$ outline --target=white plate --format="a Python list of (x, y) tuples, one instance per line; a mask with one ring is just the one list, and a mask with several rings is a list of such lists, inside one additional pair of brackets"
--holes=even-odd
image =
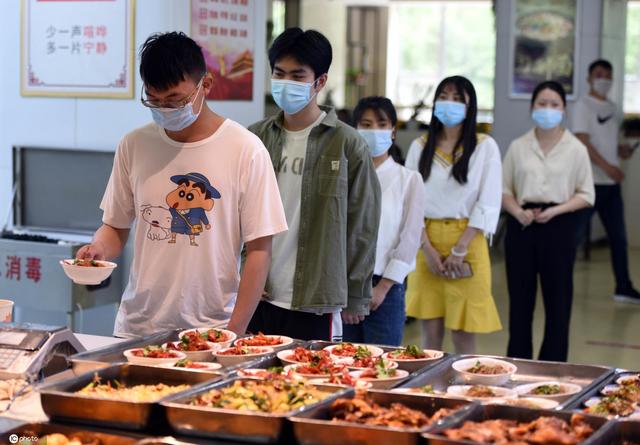
[(606, 396), (618, 391), (621, 389), (621, 385), (607, 385), (601, 389), (600, 392), (602, 394)]
[[(397, 362), (390, 360), (386, 360), (385, 358), (385, 363), (388, 364), (384, 367), (387, 369), (397, 369), (399, 366)], [(356, 371), (365, 370), (370, 368), (368, 368), (358, 367), (350, 365), (349, 364), (349, 369)]]
[[(299, 362), (294, 360), (293, 358), (295, 351), (292, 349), (286, 349), (277, 352), (277, 356), (280, 361), (286, 365), (293, 364), (303, 363), (304, 362)], [(331, 356), (329, 357), (332, 359), (335, 357)], [(318, 351), (312, 351), (315, 352), (320, 352)]]
[[(213, 352), (216, 350), (221, 349), (221, 347), (218, 343), (207, 342), (210, 349), (206, 350), (198, 351), (178, 351), (184, 353), (187, 359), (196, 362), (209, 362), (213, 361)], [(169, 343), (165, 343), (163, 346), (165, 349)], [(181, 343), (177, 341), (170, 343), (176, 344)]]
[(452, 396), (484, 401), (500, 399), (516, 399), (518, 396), (514, 389), (492, 386), (487, 386), (497, 395), (490, 397), (475, 397), (466, 394), (474, 385), (454, 385), (447, 388), (447, 393)]
[(350, 374), (355, 378), (372, 384), (372, 389), (389, 389), (400, 383), (403, 380), (407, 378), (409, 374), (408, 371), (398, 369), (395, 376), (391, 377), (381, 378), (361, 377), (361, 374), (365, 371), (352, 371)]
[(616, 380), (616, 383), (621, 385), (625, 383), (625, 382), (636, 381), (640, 380), (640, 374), (628, 374), (620, 377)]
[(179, 338), (186, 334), (191, 332), (198, 331), (199, 333), (203, 333), (213, 329), (217, 331), (223, 332), (229, 338), (226, 341), (212, 342), (220, 345), (220, 348), (226, 348), (231, 346), (233, 342), (237, 337), (237, 336), (234, 332), (229, 330), (212, 327), (203, 327), (199, 328), (194, 328), (182, 331), (179, 334)]
[(391, 389), (391, 392), (405, 394), (409, 394), (428, 397), (446, 397), (448, 396), (445, 392), (435, 390), (431, 393), (420, 391), (418, 391), (418, 387), (413, 388), (397, 388)]
[(428, 365), (430, 362), (435, 361), (440, 359), (444, 356), (444, 352), (436, 350), (423, 349), (424, 353), (428, 356), (427, 358), (415, 359), (397, 359), (390, 355), (390, 352), (382, 354), (382, 357), (386, 359), (392, 360), (398, 363), (400, 369), (403, 369), (412, 372), (416, 371)]
[(194, 364), (202, 365), (207, 367), (205, 368), (198, 368), (176, 367), (175, 363), (165, 364), (160, 367), (196, 372), (202, 372), (213, 371), (221, 369), (222, 365), (218, 363), (210, 362), (196, 362), (192, 360)]
[(542, 409), (549, 410), (557, 408), (559, 406), (559, 402), (554, 400), (528, 397), (523, 398), (496, 400), (487, 401), (487, 404), (499, 404), (503, 405), (523, 407), (537, 409)]
[[(270, 345), (267, 347), (270, 347), (277, 351), (287, 348), (293, 343), (293, 339), (290, 337), (279, 335), (265, 335), (265, 337), (272, 338), (279, 338), (281, 341), (281, 343), (276, 345)], [(248, 336), (250, 337), (246, 337), (239, 339), (235, 340), (234, 345), (242, 344), (246, 340), (253, 338), (253, 336)]]
[(134, 355), (133, 351), (141, 350), (145, 348), (142, 348), (141, 347), (129, 349), (124, 351), (124, 354), (128, 361), (133, 364), (149, 366), (161, 366), (167, 364), (174, 364), (175, 362), (186, 358), (186, 355), (184, 353), (177, 351), (170, 351), (176, 355), (176, 356), (168, 358), (159, 358), (139, 357)]
[[(578, 385), (570, 383), (566, 383), (555, 381), (547, 381), (543, 382), (539, 382), (521, 385), (514, 388), (520, 397), (530, 397), (557, 400), (562, 400), (581, 391), (582, 387)], [(559, 394), (549, 395), (537, 394), (533, 394), (530, 392), (536, 388), (545, 385), (560, 385), (562, 392)]]
[(241, 355), (222, 355), (221, 353), (233, 348), (224, 348), (214, 351), (213, 354), (217, 361), (223, 366), (228, 367), (237, 365), (241, 363), (246, 362), (270, 354), (274, 352), (273, 348), (269, 347), (250, 347), (255, 349), (261, 351), (253, 353)]
[[(474, 357), (457, 361), (452, 364), (452, 368), (459, 373), (461, 377), (466, 383), (471, 384), (490, 386), (499, 386), (505, 384), (517, 371), (517, 367), (512, 363), (502, 360), (486, 357)], [(497, 374), (477, 374), (466, 371), (473, 367), (477, 362), (489, 366), (495, 366), (499, 365), (507, 369), (507, 373)]]
[(75, 284), (90, 285), (98, 285), (108, 278), (117, 266), (117, 264), (112, 262), (107, 261), (95, 260), (103, 267), (88, 267), (76, 265), (73, 264), (74, 259), (67, 259), (58, 261), (66, 274)]
[(307, 374), (296, 371), (298, 367), (305, 364), (291, 364), (293, 365), (288, 365), (284, 367), (285, 372), (290, 372), (306, 379), (308, 379), (329, 378), (331, 374)]
[[(353, 357), (347, 357), (336, 355), (333, 352), (334, 349), (341, 345), (332, 345), (324, 348), (326, 350), (338, 361), (342, 363), (346, 363), (349, 364), (353, 361)], [(371, 353), (373, 357), (380, 357), (384, 352), (382, 349), (376, 346), (363, 344), (356, 344), (352, 344), (356, 347), (360, 347), (359, 346), (367, 348)]]
[[(334, 385), (350, 387), (350, 385), (344, 384), (329, 383), (330, 378), (314, 378), (308, 380), (309, 383), (315, 385)], [(362, 389), (366, 390), (374, 388), (373, 387), (372, 383), (363, 379), (360, 379), (355, 382), (354, 388), (358, 389)]]

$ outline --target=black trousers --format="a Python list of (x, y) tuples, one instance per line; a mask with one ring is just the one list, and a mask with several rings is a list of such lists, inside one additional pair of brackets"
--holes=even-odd
[(302, 340), (321, 340), (332, 341), (332, 334), (333, 313), (319, 315), (305, 312), (289, 310), (278, 307), (265, 301), (260, 302), (248, 326), (247, 331), (256, 334), (259, 332), (269, 335), (283, 335)]
[[(575, 243), (575, 232), (577, 224), (576, 214), (563, 214), (544, 224), (535, 223), (525, 228), (514, 218), (509, 216), (505, 241), (505, 250), (506, 270), (510, 304), (509, 315), (509, 341), (507, 355), (511, 357), (531, 359), (533, 355), (532, 324), (536, 300), (538, 275), (541, 283), (545, 315), (544, 337), (538, 358), (542, 360), (555, 361), (566, 361), (568, 355), (569, 331), (573, 294), (573, 270), (576, 252)], [(527, 205), (526, 207), (548, 207), (548, 205)]]

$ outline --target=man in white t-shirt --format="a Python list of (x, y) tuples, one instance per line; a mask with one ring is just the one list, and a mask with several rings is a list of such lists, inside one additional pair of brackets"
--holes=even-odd
[(588, 79), (590, 86), (589, 94), (576, 101), (572, 117), (572, 129), (575, 134), (587, 147), (592, 163), (596, 194), (595, 206), (584, 211), (584, 218), (578, 233), (580, 243), (584, 239), (589, 222), (596, 210), (600, 216), (609, 240), (612, 264), (616, 282), (616, 288), (613, 297), (615, 301), (636, 303), (640, 304), (640, 293), (634, 288), (629, 275), (626, 231), (624, 221), (624, 210), (620, 184), (624, 179), (624, 174), (620, 167), (620, 158), (628, 159), (633, 151), (627, 144), (619, 144), (618, 137), (622, 118), (615, 104), (607, 98), (612, 82), (612, 74), (613, 68), (610, 62), (601, 59), (593, 62), (589, 67)]
[[(91, 244), (80, 249), (77, 258), (110, 260), (121, 253), (134, 222), (134, 256), (129, 278), (116, 320), (114, 335), (125, 337), (143, 336), (170, 329), (209, 326), (227, 322), (230, 330), (243, 335), (260, 299), (270, 265), (272, 236), (288, 229), (269, 154), (259, 139), (237, 123), (216, 114), (207, 106), (206, 97), (214, 86), (214, 78), (207, 71), (201, 48), (182, 32), (152, 35), (142, 46), (140, 72), (144, 85), (142, 103), (151, 110), (155, 122), (133, 131), (122, 139), (116, 151), (113, 168), (102, 202), (103, 224), (97, 231)], [(243, 244), (247, 254), (241, 276), (240, 261)]]

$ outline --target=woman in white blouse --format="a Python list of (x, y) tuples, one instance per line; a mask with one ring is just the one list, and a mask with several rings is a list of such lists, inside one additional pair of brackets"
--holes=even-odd
[(545, 311), (544, 339), (539, 354), (539, 360), (567, 361), (569, 338), (569, 328), (573, 291), (573, 269), (575, 258), (575, 233), (577, 221), (575, 211), (593, 205), (595, 196), (591, 167), (586, 147), (561, 125), (566, 105), (565, 91), (558, 82), (550, 81), (539, 84), (533, 92), (531, 103), (532, 117), (536, 127), (511, 143), (504, 160), (503, 183), (503, 207), (509, 214), (505, 247), (507, 279), (510, 300), (508, 356), (531, 359), (533, 355), (532, 336), (532, 325), (539, 275)]
[(354, 120), (359, 132), (367, 142), (381, 187), (382, 195), (381, 215), (376, 250), (376, 257), (373, 281), (373, 295), (370, 305), (370, 313), (363, 322), (357, 325), (344, 325), (343, 334), (345, 341), (395, 345), (401, 345), (405, 317), (405, 287), (404, 282), (407, 275), (415, 266), (415, 257), (419, 247), (423, 226), (423, 214), (424, 194), (420, 175), (403, 167), (390, 156), (390, 150), (393, 146), (397, 121), (396, 111), (391, 101), (384, 97), (368, 97), (360, 100), (354, 111)]
[(491, 292), (491, 268), (486, 237), (495, 233), (500, 211), (501, 195), (501, 165), (499, 148), (491, 137), (476, 133), (477, 101), (474, 87), (468, 79), (455, 75), (443, 80), (436, 89), (434, 109), (427, 136), (413, 142), (405, 166), (420, 172), (424, 182), (426, 227), (415, 271), (409, 275), (407, 295), (407, 314), (422, 320), (427, 347), (441, 350), (445, 327), (451, 330), (455, 350), (460, 353), (475, 353), (475, 334), (493, 332), (502, 328)]

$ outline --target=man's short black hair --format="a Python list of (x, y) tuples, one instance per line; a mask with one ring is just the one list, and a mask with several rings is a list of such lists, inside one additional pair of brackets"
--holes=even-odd
[(328, 72), (332, 61), (332, 48), (330, 43), (326, 37), (318, 31), (312, 30), (304, 31), (297, 27), (287, 29), (275, 39), (268, 52), (269, 60), (272, 72), (277, 61), (287, 56), (292, 57), (301, 64), (310, 66), (313, 70), (316, 78)]
[(140, 51), (140, 75), (145, 85), (159, 91), (165, 91), (190, 77), (196, 84), (204, 76), (207, 70), (201, 47), (192, 39), (182, 32), (154, 33), (144, 43)]
[(596, 69), (597, 67), (601, 67), (611, 72), (612, 74), (613, 70), (613, 67), (611, 63), (607, 60), (603, 59), (598, 59), (593, 62), (589, 65), (588, 72), (590, 76), (595, 68)]

